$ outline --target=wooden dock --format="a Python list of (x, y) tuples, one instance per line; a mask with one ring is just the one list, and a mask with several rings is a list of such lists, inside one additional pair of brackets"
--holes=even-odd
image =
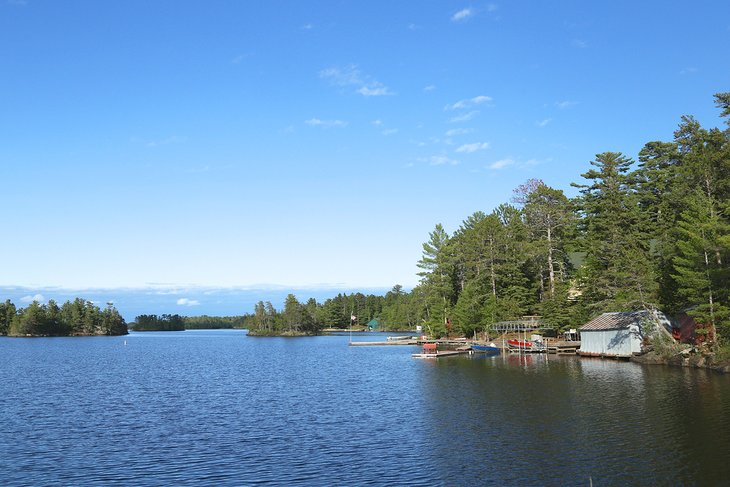
[(407, 345), (411, 346), (418, 345), (423, 345), (427, 343), (435, 343), (440, 347), (451, 347), (456, 348), (464, 346), (469, 347), (472, 342), (465, 339), (434, 339), (426, 340), (419, 338), (412, 338), (414, 339), (402, 340), (378, 341), (353, 341), (349, 342), (349, 346), (380, 346), (403, 345)]
[(425, 353), (413, 353), (412, 357), (416, 358), (435, 359), (444, 357), (464, 354), (468, 354), (470, 351), (469, 347), (464, 349), (450, 350), (439, 350), (435, 352)]
[(364, 341), (355, 341), (349, 342), (349, 346), (386, 346), (403, 345), (407, 345), (412, 346), (420, 344), (419, 340), (405, 340), (383, 341), (368, 342)]
[[(454, 355), (468, 353), (472, 341), (453, 339), (425, 340), (418, 338), (413, 339), (384, 341), (355, 341), (349, 342), (349, 346), (422, 346), (428, 343), (435, 343), (439, 347), (448, 347), (448, 349), (437, 351), (440, 356)], [(580, 345), (580, 341), (558, 341), (546, 339), (547, 353), (561, 355), (576, 355)], [(505, 340), (495, 340), (496, 345), (504, 352), (508, 350)], [(413, 354), (413, 357), (428, 354)]]
[(548, 353), (562, 355), (575, 355), (580, 347), (581, 343), (580, 341), (559, 341), (555, 342), (548, 342)]

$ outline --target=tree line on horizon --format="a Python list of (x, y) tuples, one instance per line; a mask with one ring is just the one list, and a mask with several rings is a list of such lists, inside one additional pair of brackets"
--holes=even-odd
[[(698, 323), (698, 333), (730, 341), (730, 129), (704, 128), (692, 116), (683, 116), (671, 141), (653, 141), (644, 145), (636, 161), (618, 152), (602, 152), (590, 162), (592, 168), (580, 175), (583, 181), (571, 184), (580, 192), (574, 199), (534, 178), (514, 190), (514, 198), (488, 213), (478, 211), (467, 217), (451, 236), (439, 223), (430, 234), (418, 263), (420, 283), (407, 293), (398, 284), (384, 296), (340, 295), (319, 304), (313, 298), (302, 304), (291, 294), (279, 312), (268, 302), (257, 302), (254, 313), (243, 316), (247, 328), (272, 333), (287, 331), (316, 332), (325, 327), (347, 327), (353, 314), (359, 323), (378, 317), (384, 329), (413, 329), (419, 323), (436, 337), (453, 331), (468, 336), (492, 323), (534, 314), (559, 329), (576, 327), (603, 312), (659, 309), (670, 315), (687, 313)], [(715, 94), (715, 103), (730, 128), (730, 92)]]
[(111, 303), (107, 303), (106, 308), (102, 309), (93, 302), (77, 297), (73, 301), (66, 301), (60, 308), (55, 300), (50, 299), (46, 305), (34, 300), (26, 308), (18, 307), (9, 299), (0, 303), (0, 336), (78, 336), (101, 335), (124, 335), (128, 333), (128, 327), (137, 331), (178, 331), (190, 329), (221, 329), (244, 328), (244, 316), (181, 316), (176, 314), (148, 315), (138, 315), (134, 322), (127, 324), (121, 315)]
[(293, 334), (316, 334), (324, 328), (338, 328), (343, 329), (352, 325), (359, 326), (381, 316), (384, 306), (384, 298), (373, 294), (367, 295), (360, 293), (354, 293), (349, 295), (341, 293), (319, 304), (313, 297), (302, 303), (292, 294), (287, 295), (282, 311), (277, 310), (270, 301), (259, 301), (254, 307), (254, 313), (243, 315), (243, 327), (258, 334), (269, 335), (288, 333)]
[(244, 318), (241, 316), (210, 316), (206, 315), (196, 316), (183, 316), (176, 314), (164, 314), (160, 315), (152, 314), (143, 314), (136, 317), (134, 322), (130, 324), (130, 328), (135, 331), (180, 331), (192, 329), (221, 329), (244, 328)]
[(111, 302), (103, 309), (92, 302), (77, 297), (72, 301), (66, 301), (60, 308), (54, 300), (50, 300), (45, 304), (34, 301), (24, 308), (18, 308), (9, 299), (4, 302), (0, 302), (0, 335), (17, 336), (61, 336), (124, 335), (128, 333), (126, 322)]

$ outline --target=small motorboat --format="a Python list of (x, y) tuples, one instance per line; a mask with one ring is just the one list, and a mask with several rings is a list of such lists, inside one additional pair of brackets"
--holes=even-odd
[(527, 340), (513, 340), (507, 340), (507, 344), (511, 352), (512, 351), (518, 351), (532, 353), (542, 353), (547, 351), (547, 347), (542, 341), (534, 340), (533, 341)]
[(493, 354), (497, 354), (502, 350), (493, 343), (488, 344), (484, 344), (472, 343), (470, 348), (475, 352)]

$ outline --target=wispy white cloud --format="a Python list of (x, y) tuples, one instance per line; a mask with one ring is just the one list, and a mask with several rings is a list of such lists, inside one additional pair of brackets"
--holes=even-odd
[(556, 101), (555, 106), (560, 109), (565, 109), (570, 108), (578, 104), (578, 102), (566, 100), (564, 101), (557, 102)]
[(392, 129), (388, 129), (381, 131), (382, 135), (388, 136), (396, 134), (399, 130), (396, 128), (390, 128)]
[(345, 127), (349, 124), (345, 121), (335, 119), (331, 120), (324, 120), (317, 118), (313, 118), (305, 121), (304, 123), (310, 126), (319, 127), (323, 127), (327, 128), (332, 127)]
[(382, 120), (378, 119), (371, 121), (371, 124), (377, 127), (379, 127), (383, 125), (383, 124)]
[(540, 159), (533, 158), (525, 160), (522, 160), (511, 157), (509, 157), (496, 161), (486, 167), (490, 169), (497, 170), (512, 166), (519, 168), (528, 168), (547, 163), (551, 162), (553, 160), (552, 158)]
[(489, 12), (494, 12), (498, 10), (498, 5), (493, 3), (491, 3), (487, 5), (486, 10)]
[(24, 6), (28, 5), (28, 1), (26, 0), (7, 0), (6, 4), (17, 6)]
[(314, 25), (310, 23), (306, 23), (308, 24), (304, 24), (301, 28), (303, 29), (301, 30), (307, 30), (305, 31), (312, 30), (314, 27)]
[(197, 306), (201, 303), (197, 300), (185, 298), (181, 298), (176, 301), (177, 305), (190, 307), (193, 306)]
[(386, 96), (395, 94), (389, 89), (385, 86), (377, 82), (370, 86), (363, 86), (356, 91), (360, 94), (364, 96)]
[(511, 158), (506, 158), (494, 162), (488, 166), (491, 169), (498, 170), (515, 164), (515, 160)]
[(423, 89), (424, 92), (430, 92), (435, 90), (436, 88), (436, 86), (434, 85), (427, 85), (429, 86), (425, 86)]
[(39, 294), (32, 295), (28, 295), (21, 298), (20, 299), (21, 302), (26, 303), (31, 303), (35, 301), (40, 302), (38, 303), (45, 301), (45, 297), (41, 294), (37, 293)]
[(475, 118), (479, 113), (479, 111), (471, 111), (466, 113), (453, 117), (448, 121), (451, 123), (459, 123), (469, 121)]
[(543, 127), (547, 126), (552, 120), (552, 118), (548, 118), (537, 122), (536, 123), (537, 126), (542, 128)]
[(479, 151), (488, 149), (491, 145), (487, 142), (479, 142), (475, 143), (464, 144), (458, 147), (454, 152), (461, 153), (473, 153)]
[(576, 48), (583, 49), (587, 48), (589, 46), (588, 42), (580, 39), (573, 39), (571, 42), (571, 46)]
[(320, 78), (324, 79), (336, 86), (346, 86), (363, 84), (362, 77), (360, 72), (356, 65), (350, 65), (343, 68), (337, 67), (333, 67), (322, 70), (319, 73)]
[(532, 158), (533, 159), (529, 159), (522, 164), (522, 166), (529, 167), (535, 166), (543, 163), (552, 161), (552, 158), (550, 158), (543, 160)]
[(688, 67), (683, 69), (680, 72), (681, 75), (693, 74), (699, 71), (698, 70), (696, 67)]
[(464, 135), (475, 132), (474, 131), (474, 129), (470, 128), (456, 128), (445, 131), (445, 135), (448, 137), (452, 137), (460, 135)]
[(472, 8), (465, 8), (460, 10), (452, 15), (451, 21), (456, 22), (460, 22), (464, 21), (473, 16), (475, 12)]
[(443, 108), (446, 110), (450, 110), (465, 109), (484, 104), (489, 103), (493, 100), (490, 96), (480, 95), (472, 98), (460, 100), (452, 104), (448, 105)]
[(460, 161), (450, 158), (445, 155), (437, 155), (426, 158), (420, 158), (419, 161), (423, 162), (427, 162), (430, 166), (452, 165), (456, 165), (460, 164)]
[(343, 87), (355, 87), (355, 92), (367, 97), (372, 96), (383, 96), (394, 95), (395, 93), (382, 83), (371, 77), (362, 73), (356, 65), (352, 64), (345, 67), (330, 67), (319, 72), (319, 77), (326, 80), (334, 86)]

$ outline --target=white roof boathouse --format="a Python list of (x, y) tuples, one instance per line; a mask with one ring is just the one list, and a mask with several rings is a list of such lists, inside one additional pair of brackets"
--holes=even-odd
[(657, 332), (669, 334), (667, 329), (671, 327), (670, 322), (663, 313), (656, 311), (645, 310), (633, 312), (622, 312), (604, 313), (586, 324), (580, 328), (581, 344), (578, 354), (585, 356), (625, 358), (642, 353), (645, 342), (644, 338), (652, 335)]

